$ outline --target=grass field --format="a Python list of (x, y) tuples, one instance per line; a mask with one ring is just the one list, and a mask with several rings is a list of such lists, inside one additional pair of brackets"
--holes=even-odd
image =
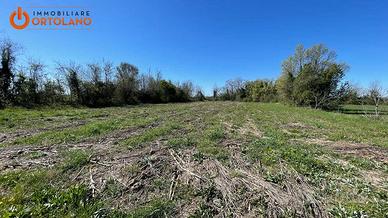
[[(375, 106), (371, 105), (345, 105), (341, 108), (341, 112), (348, 114), (371, 115), (375, 115)], [(378, 109), (378, 113), (381, 115), (388, 115), (388, 105), (379, 105)]]
[(273, 104), (230, 102), (201, 102), (197, 103), (152, 105), (96, 109), (59, 108), (55, 109), (7, 109), (0, 111), (0, 213), (4, 217), (61, 217), (65, 216), (88, 217), (197, 217), (228, 216), (273, 217), (372, 217), (388, 217), (388, 116), (374, 119), (354, 114), (345, 114)]

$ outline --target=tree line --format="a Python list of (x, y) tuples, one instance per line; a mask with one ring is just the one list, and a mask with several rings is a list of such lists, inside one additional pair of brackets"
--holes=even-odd
[(376, 82), (371, 83), (370, 87), (366, 89), (358, 88), (343, 79), (349, 67), (344, 63), (340, 63), (336, 60), (337, 54), (322, 44), (318, 44), (306, 49), (301, 45), (297, 46), (295, 53), (286, 59), (282, 64), (282, 71), (280, 76), (275, 80), (266, 80), (244, 81), (241, 79), (228, 80), (223, 88), (214, 87), (212, 100), (252, 101), (259, 102), (281, 102), (301, 106), (324, 109), (336, 109), (343, 104), (371, 104), (376, 106), (388, 102), (387, 96), (388, 92), (380, 85)]
[(143, 103), (154, 103), (185, 102), (204, 99), (204, 95), (201, 89), (190, 81), (186, 81), (181, 83), (174, 83), (169, 80), (163, 79), (160, 73), (151, 73), (141, 74), (136, 66), (126, 62), (122, 62), (118, 66), (114, 66), (112, 62), (105, 61), (83, 65), (74, 62), (64, 63), (56, 63), (55, 72), (47, 73), (47, 67), (39, 61), (34, 60), (30, 60), (22, 66), (16, 66), (16, 62), (20, 48), (14, 43), (8, 40), (3, 40), (0, 44), (1, 59), (0, 74), (0, 86), (1, 90), (0, 97), (0, 107), (15, 106), (32, 107), (42, 105), (59, 105), (63, 104), (76, 105), (81, 105), (91, 107), (101, 107)]
[(0, 40), (1, 59), (0, 74), (0, 109), (9, 106), (16, 106), (31, 107), (43, 105), (81, 105), (91, 107), (102, 107), (144, 103), (158, 103), (183, 102), (209, 100), (221, 100), (265, 102), (281, 102), (301, 106), (324, 109), (336, 109), (342, 104), (372, 104), (377, 107), (387, 101), (386, 92), (378, 83), (373, 83), (368, 90), (363, 90), (343, 80), (348, 67), (345, 63), (341, 63), (336, 60), (336, 53), (320, 43), (308, 49), (298, 45), (294, 53), (283, 62), (281, 75), (275, 80), (265, 80), (245, 81), (241, 79), (228, 80), (222, 88), (214, 87), (212, 96), (206, 97), (200, 87), (189, 81), (181, 83), (163, 79), (160, 73), (140, 73), (136, 66), (126, 62), (122, 62), (116, 66), (111, 62), (105, 61), (83, 65), (74, 62), (64, 63), (57, 62), (54, 72), (48, 72), (47, 66), (40, 62), (32, 59), (23, 65), (17, 65), (17, 60), (20, 49), (18, 45), (9, 40)]

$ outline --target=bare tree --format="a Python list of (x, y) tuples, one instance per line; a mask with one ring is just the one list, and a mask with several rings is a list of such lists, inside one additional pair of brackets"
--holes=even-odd
[(195, 95), (195, 99), (198, 101), (202, 101), (206, 100), (206, 98), (202, 89), (200, 86), (196, 86), (195, 89), (194, 88), (196, 94)]
[(103, 60), (103, 70), (105, 77), (105, 82), (107, 83), (111, 81), (112, 75), (114, 71), (113, 63), (110, 61)]
[(236, 78), (236, 79), (226, 81), (225, 87), (224, 88), (224, 92), (228, 100), (241, 100), (244, 94), (245, 81), (240, 78)]
[(194, 87), (193, 83), (190, 81), (186, 81), (184, 82), (179, 86), (177, 87), (180, 87), (185, 94), (190, 97), (193, 97)]
[(233, 80), (230, 80), (226, 81), (226, 87), (229, 91), (229, 92), (233, 93), (237, 93), (236, 92), (244, 87), (244, 82), (241, 78), (237, 78)]
[(372, 101), (374, 105), (375, 109), (375, 116), (378, 117), (379, 117), (380, 113), (380, 109), (379, 107), (383, 100), (385, 92), (383, 88), (378, 81), (375, 81), (371, 83), (367, 91), (368, 96)]
[(38, 60), (30, 59), (28, 62), (28, 67), (29, 75), (28, 75), (32, 81), (36, 84), (37, 87), (35, 88), (39, 89), (42, 88), (45, 75), (44, 76), (45, 67), (46, 67), (42, 62)]
[(92, 63), (87, 65), (88, 67), (91, 78), (91, 79), (95, 85), (101, 81), (101, 76), (102, 70), (101, 66), (97, 63)]
[(139, 72), (138, 68), (134, 65), (124, 62), (122, 62), (117, 68), (116, 66), (117, 72), (117, 82), (116, 97), (120, 103), (120, 104), (131, 103), (135, 103), (137, 100), (136, 94), (138, 90), (139, 86), (138, 76)]
[(213, 100), (216, 101), (218, 97), (220, 91), (220, 87), (219, 89), (217, 85), (214, 85), (213, 90)]
[(149, 73), (150, 74), (141, 74), (139, 77), (139, 89), (143, 92), (144, 92), (149, 89), (151, 79), (152, 77), (153, 76)]
[(68, 86), (68, 90), (70, 93), (71, 101), (75, 103), (80, 103), (82, 102), (81, 89), (81, 84), (82, 82), (80, 78), (80, 74), (82, 73), (82, 66), (73, 62), (71, 62), (67, 64), (57, 63), (57, 70), (60, 74), (64, 75)]

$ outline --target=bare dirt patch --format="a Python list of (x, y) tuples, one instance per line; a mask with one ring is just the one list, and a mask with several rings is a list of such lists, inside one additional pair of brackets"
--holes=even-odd
[(57, 161), (57, 149), (51, 147), (45, 146), (39, 146), (41, 147), (33, 146), (25, 146), (21, 147), (12, 147), (0, 148), (0, 171), (5, 171), (17, 169), (28, 169), (36, 167), (52, 167)]
[(261, 130), (260, 131), (254, 123), (253, 120), (249, 119), (240, 127), (236, 126), (228, 122), (223, 122), (224, 126), (225, 126), (227, 131), (229, 132), (233, 132), (237, 131), (239, 133), (243, 135), (252, 135), (257, 138), (262, 138), (264, 134)]
[(254, 123), (253, 120), (249, 119), (248, 122), (247, 121), (241, 129), (240, 127), (240, 132), (243, 134), (251, 134), (258, 138), (260, 138), (264, 135), (262, 131), (260, 131)]
[(101, 138), (86, 140), (79, 143), (45, 146), (27, 145), (23, 145), (0, 147), (0, 170), (5, 171), (19, 169), (30, 169), (38, 167), (52, 167), (61, 161), (60, 158), (59, 151), (73, 149), (86, 149), (98, 156), (101, 154), (105, 155), (112, 154), (116, 152), (115, 146), (119, 141), (135, 135), (140, 134), (148, 128), (153, 128), (159, 124), (154, 123), (142, 128), (130, 128), (116, 131)]
[(327, 146), (335, 151), (343, 154), (352, 155), (369, 159), (374, 160), (385, 163), (388, 163), (388, 149), (376, 146), (366, 144), (350, 142), (340, 141), (335, 142), (323, 139), (310, 139), (306, 142), (316, 144), (323, 145)]
[(282, 126), (282, 127), (290, 129), (311, 129), (315, 128), (309, 125), (298, 122), (292, 122), (294, 123), (289, 123)]
[(20, 130), (9, 133), (1, 133), (0, 136), (0, 143), (11, 143), (16, 140), (22, 138), (29, 137), (47, 131), (57, 130), (58, 131), (69, 128), (73, 128), (81, 126), (86, 124), (86, 121), (75, 121), (77, 122), (73, 122), (61, 125), (34, 129), (28, 130)]
[(378, 147), (365, 144), (352, 143), (346, 142), (337, 142), (332, 145), (333, 149), (341, 153), (359, 156), (362, 157), (367, 157), (365, 158), (376, 160), (381, 162), (388, 163), (388, 149), (386, 149)]
[(301, 133), (313, 130), (314, 128), (314, 127), (309, 125), (298, 122), (292, 122), (294, 123), (289, 123), (279, 126), (281, 127), (281, 131), (287, 134), (288, 135), (298, 135)]
[(388, 191), (388, 188), (386, 187), (384, 187), (384, 183), (386, 183), (388, 182), (387, 175), (384, 175), (383, 173), (376, 171), (364, 171), (360, 174), (362, 174), (364, 179), (373, 185), (377, 187), (383, 188), (384, 189)]

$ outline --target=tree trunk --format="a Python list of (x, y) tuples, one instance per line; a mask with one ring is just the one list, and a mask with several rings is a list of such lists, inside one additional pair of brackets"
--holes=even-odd
[(379, 99), (375, 99), (375, 116), (378, 117), (379, 115)]

